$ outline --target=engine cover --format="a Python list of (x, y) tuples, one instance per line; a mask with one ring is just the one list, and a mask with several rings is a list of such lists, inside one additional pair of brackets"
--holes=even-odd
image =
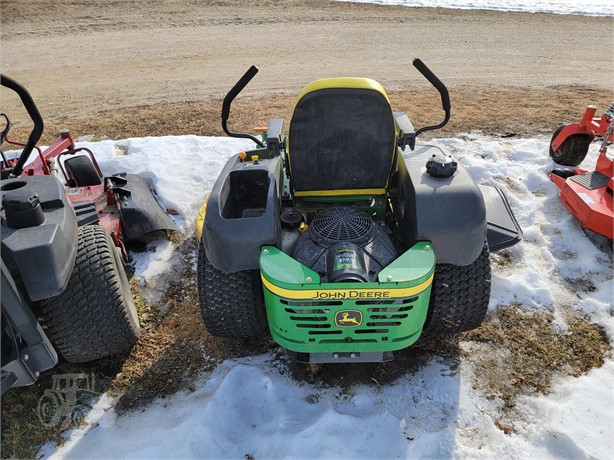
[(293, 258), (318, 273), (322, 282), (376, 282), (378, 273), (399, 256), (392, 241), (381, 224), (377, 223), (365, 212), (353, 207), (334, 207), (316, 215), (306, 232), (301, 235), (293, 254)]

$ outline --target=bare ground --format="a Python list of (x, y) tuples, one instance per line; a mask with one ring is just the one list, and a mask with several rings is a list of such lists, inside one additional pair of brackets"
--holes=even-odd
[[(489, 133), (533, 134), (538, 131), (548, 132), (561, 122), (577, 118), (587, 103), (607, 104), (614, 98), (614, 18), (414, 8), (342, 3), (324, 0), (190, 1), (3, 0), (0, 5), (2, 43), (1, 70), (26, 85), (33, 95), (48, 126), (48, 136), (67, 126), (80, 136), (93, 134), (115, 138), (164, 134), (219, 134), (220, 98), (251, 64), (258, 64), (261, 70), (242, 96), (244, 111), (233, 115), (244, 117), (247, 128), (265, 123), (270, 116), (289, 115), (295, 96), (302, 86), (316, 78), (347, 75), (371, 77), (381, 82), (392, 94), (396, 110), (407, 110), (418, 123), (430, 114), (433, 119), (439, 118), (437, 97), (419, 73), (410, 65), (412, 57), (421, 57), (451, 89), (454, 113), (448, 133), (481, 129)], [(3, 94), (2, 109), (18, 122), (26, 117), (17, 115), (18, 101)]]
[[(412, 57), (420, 56), (451, 89), (452, 120), (442, 135), (477, 130), (501, 136), (550, 134), (558, 124), (579, 120), (585, 104), (607, 105), (614, 99), (614, 19), (567, 16), (392, 7), (313, 0), (202, 1), (192, 0), (1, 0), (1, 71), (24, 83), (32, 93), (46, 121), (45, 143), (49, 143), (60, 128), (69, 127), (77, 136), (94, 135), (95, 139), (168, 134), (219, 135), (221, 97), (253, 62), (262, 70), (233, 107), (232, 127), (246, 131), (276, 115), (289, 119), (296, 92), (313, 78), (353, 75), (374, 77), (388, 89), (395, 109), (408, 111), (416, 126), (440, 120), (439, 98), (410, 65)], [(454, 365), (466, 352), (459, 350), (459, 340), (471, 340), (484, 349), (513, 350), (517, 359), (502, 366), (495, 353), (475, 358), (477, 385), (506, 401), (511, 409), (518, 394), (547, 393), (551, 374), (564, 372), (575, 376), (601, 363), (609, 348), (604, 332), (581, 317), (569, 319), (575, 328), (572, 337), (558, 337), (547, 316), (530, 318), (516, 306), (502, 307), (477, 331), (458, 337), (425, 336), (413, 347), (400, 353), (391, 364), (310, 367), (289, 366), (295, 378), (339, 385), (359, 381), (379, 385), (417, 368), (434, 355), (444, 356)], [(193, 283), (172, 283), (156, 305), (139, 300), (140, 311), (148, 313), (143, 335), (130, 354), (78, 367), (79, 372), (96, 372), (100, 387), (121, 396), (119, 411), (134, 408), (189, 383), (192, 373), (211, 368), (225, 358), (277, 349), (270, 339), (243, 342), (210, 337), (203, 328)], [(60, 440), (58, 428), (43, 429), (36, 416), (36, 402), (50, 382), (50, 374), (77, 370), (65, 362), (32, 387), (8, 393), (2, 404), (2, 457), (31, 457), (45, 440)], [(12, 138), (24, 137), (29, 129), (17, 100), (1, 92), (1, 111), (9, 113), (16, 123)], [(177, 249), (184, 255), (183, 279), (196, 280), (191, 268), (195, 241), (184, 236)], [(504, 413), (499, 426), (506, 434), (515, 428)], [(488, 374), (494, 365), (500, 372)]]

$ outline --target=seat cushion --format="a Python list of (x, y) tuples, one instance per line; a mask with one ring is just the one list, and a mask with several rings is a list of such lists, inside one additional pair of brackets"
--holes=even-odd
[(357, 88), (325, 88), (306, 93), (299, 100), (295, 108), (290, 125), (289, 134), (289, 152), (292, 187), (300, 196), (303, 192), (334, 191), (338, 190), (347, 191), (370, 189), (382, 189), (386, 187), (391, 170), (395, 152), (395, 130), (393, 113), (385, 93), (373, 89)]

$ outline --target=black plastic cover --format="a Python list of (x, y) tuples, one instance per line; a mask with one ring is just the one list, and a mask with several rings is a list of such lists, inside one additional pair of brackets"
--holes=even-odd
[[(259, 268), (260, 246), (265, 245), (274, 245), (281, 248), (281, 237), (279, 184), (277, 179), (280, 175), (280, 157), (269, 159), (260, 159), (257, 163), (249, 161), (240, 162), (237, 156), (233, 156), (227, 163), (216, 181), (210, 195), (202, 231), (202, 236), (207, 257), (213, 266), (224, 273), (229, 273)], [(257, 150), (252, 152), (247, 152), (249, 158), (261, 151)]]
[(114, 184), (113, 190), (120, 205), (121, 221), (127, 240), (136, 240), (152, 232), (161, 230), (178, 231), (176, 224), (169, 217), (156, 200), (146, 181), (136, 174), (121, 174), (109, 178)]
[[(58, 356), (26, 301), (21, 295), (8, 269), (2, 260), (1, 265), (2, 318), (3, 334), (1, 393), (4, 394), (10, 387), (33, 384), (37, 377), (37, 373), (55, 366), (58, 361)], [(10, 340), (10, 344), (4, 342), (5, 337)], [(8, 349), (4, 349), (5, 345)]]
[(480, 186), (486, 204), (488, 225), (487, 230), (487, 238), (490, 252), (493, 252), (510, 247), (520, 242), (524, 236), (521, 228), (516, 220), (506, 197), (500, 188), (481, 185)]
[(2, 196), (12, 190), (23, 189), (37, 195), (46, 219), (43, 224), (33, 227), (17, 229), (11, 228), (7, 225), (4, 208), (0, 211), (1, 219), (1, 251), (3, 260), (12, 274), (21, 280), (30, 299), (35, 301), (45, 299), (59, 294), (64, 290), (71, 275), (76, 255), (77, 223), (62, 184), (54, 176), (33, 176), (26, 178), (20, 178), (0, 181), (0, 192)]
[(399, 197), (398, 208), (402, 241), (405, 247), (410, 248), (416, 241), (423, 240), (431, 241), (437, 257), (437, 262), (465, 266), (475, 261), (482, 251), (487, 228), (486, 209), (482, 193), (462, 164), (458, 164), (457, 170), (453, 176), (445, 178), (435, 178), (427, 174), (425, 164), (433, 154), (444, 155), (443, 151), (437, 147), (419, 144), (413, 152), (403, 154), (399, 159)]

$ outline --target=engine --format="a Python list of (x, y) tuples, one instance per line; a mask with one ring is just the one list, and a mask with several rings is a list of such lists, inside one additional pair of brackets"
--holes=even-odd
[(379, 272), (397, 258), (395, 246), (382, 225), (377, 223), (365, 212), (353, 207), (335, 207), (317, 214), (306, 232), (301, 235), (293, 253), (293, 258), (318, 273), (322, 282), (369, 282), (376, 281)]

